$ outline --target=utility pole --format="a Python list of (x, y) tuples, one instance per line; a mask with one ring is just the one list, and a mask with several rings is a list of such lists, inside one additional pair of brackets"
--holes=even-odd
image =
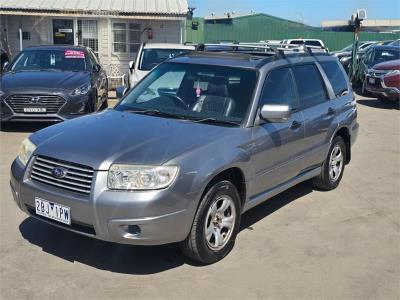
[(353, 81), (357, 73), (358, 65), (358, 56), (359, 40), (359, 36), (361, 29), (362, 21), (367, 18), (366, 10), (364, 9), (358, 9), (356, 13), (354, 13), (351, 17), (350, 24), (353, 28), (354, 32), (354, 37), (352, 50), (351, 63), (349, 70), (349, 78), (351, 82)]

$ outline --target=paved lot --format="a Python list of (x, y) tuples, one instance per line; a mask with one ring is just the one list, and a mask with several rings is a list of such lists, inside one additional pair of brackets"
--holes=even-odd
[(400, 113), (394, 105), (384, 105), (376, 100), (358, 98), (359, 120), (361, 125), (359, 139), (353, 151), (353, 161), (346, 169), (341, 185), (337, 190), (330, 192), (313, 191), (308, 183), (302, 184), (268, 201), (244, 215), (242, 229), (233, 252), (222, 261), (210, 266), (195, 266), (181, 257), (175, 245), (148, 248), (144, 247), (123, 246), (97, 241), (66, 232), (43, 224), (28, 217), (18, 210), (9, 191), (9, 167), (17, 152), (20, 142), (36, 127), (14, 126), (1, 133), (0, 180), (1, 202), (0, 219), (1, 225), (0, 240), (1, 244), (0, 263), (1, 276), (0, 293), (2, 299), (26, 298), (33, 299), (57, 298), (62, 299), (136, 299), (149, 298), (156, 299), (219, 298), (240, 299), (259, 298), (282, 299), (400, 299), (400, 173)]

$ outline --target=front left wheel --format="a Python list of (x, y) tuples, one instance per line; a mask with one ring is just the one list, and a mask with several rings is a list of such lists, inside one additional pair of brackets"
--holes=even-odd
[(187, 238), (180, 245), (183, 254), (196, 261), (207, 264), (216, 262), (224, 257), (232, 250), (240, 225), (241, 203), (238, 191), (234, 185), (229, 181), (224, 180), (216, 183), (208, 189), (202, 199), (195, 216), (191, 230)]

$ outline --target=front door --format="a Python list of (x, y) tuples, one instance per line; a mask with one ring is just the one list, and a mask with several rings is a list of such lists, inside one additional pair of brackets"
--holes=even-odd
[(73, 20), (69, 19), (53, 19), (53, 38), (54, 44), (58, 44), (73, 45), (75, 44), (74, 39), (74, 24)]
[(265, 122), (262, 124), (254, 127), (253, 132), (254, 148), (253, 157), (253, 161), (255, 177), (253, 189), (253, 195), (257, 195), (273, 188), (289, 180), (299, 174), (301, 170), (299, 158), (302, 154), (304, 147), (302, 143), (304, 138), (304, 127), (302, 114), (299, 110), (299, 106), (293, 83), (292, 73), (288, 67), (272, 70), (267, 76), (261, 97), (259, 107), (266, 104), (275, 105), (289, 105), (293, 112), (290, 118), (286, 122), (278, 123)]

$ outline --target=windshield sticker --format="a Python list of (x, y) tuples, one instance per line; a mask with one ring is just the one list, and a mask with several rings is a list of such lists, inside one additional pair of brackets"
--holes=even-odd
[(201, 92), (200, 83), (201, 82), (197, 81), (196, 94), (196, 95), (198, 99), (201, 95)]
[(65, 50), (64, 54), (65, 56), (65, 58), (69, 59), (76, 58), (83, 59), (85, 58), (85, 54), (84, 51), (69, 50)]

